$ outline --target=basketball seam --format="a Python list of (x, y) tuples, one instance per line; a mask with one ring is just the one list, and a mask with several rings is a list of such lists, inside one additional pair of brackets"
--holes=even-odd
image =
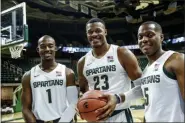
[[(83, 98), (85, 99), (80, 99), (79, 102), (80, 102), (87, 99), (97, 99), (98, 100), (100, 98)], [(106, 102), (107, 101), (101, 100), (102, 101)]]

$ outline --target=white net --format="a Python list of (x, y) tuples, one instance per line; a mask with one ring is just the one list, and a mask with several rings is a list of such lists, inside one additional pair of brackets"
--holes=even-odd
[(17, 58), (21, 57), (21, 51), (22, 51), (24, 47), (24, 43), (23, 43), (21, 44), (20, 44), (12, 46), (9, 47), (9, 50), (11, 54), (11, 56), (13, 59), (17, 59)]

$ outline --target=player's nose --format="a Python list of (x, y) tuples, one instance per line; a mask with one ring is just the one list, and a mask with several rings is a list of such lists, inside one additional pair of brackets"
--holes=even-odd
[(46, 45), (45, 51), (49, 51), (51, 49), (47, 46)]
[(93, 37), (97, 36), (97, 33), (94, 31), (91, 36)]
[(141, 40), (144, 44), (145, 43), (148, 41), (148, 37), (144, 36), (143, 37)]

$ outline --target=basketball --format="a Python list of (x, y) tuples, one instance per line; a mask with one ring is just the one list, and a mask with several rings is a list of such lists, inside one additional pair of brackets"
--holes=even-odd
[(106, 99), (102, 99), (98, 98), (103, 94), (103, 92), (96, 90), (92, 90), (90, 91), (89, 91), (83, 94), (83, 95), (79, 100), (77, 104), (77, 107), (82, 118), (89, 122), (97, 121), (96, 120), (97, 116), (100, 114), (101, 114), (101, 112), (99, 113), (95, 113), (96, 109), (100, 108), (106, 105), (107, 101)]

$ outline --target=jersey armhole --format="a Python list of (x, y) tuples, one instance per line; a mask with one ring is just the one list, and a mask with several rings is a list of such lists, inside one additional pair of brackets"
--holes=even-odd
[(163, 71), (167, 77), (171, 78), (172, 79), (177, 80), (176, 75), (174, 73), (167, 71), (165, 67), (163, 65)]
[(122, 66), (120, 59), (119, 58), (118, 52), (120, 52), (117, 50), (120, 50), (118, 49), (122, 47), (118, 46), (116, 51), (116, 55), (118, 62), (120, 65), (124, 70), (125, 72), (125, 68), (123, 64)]

